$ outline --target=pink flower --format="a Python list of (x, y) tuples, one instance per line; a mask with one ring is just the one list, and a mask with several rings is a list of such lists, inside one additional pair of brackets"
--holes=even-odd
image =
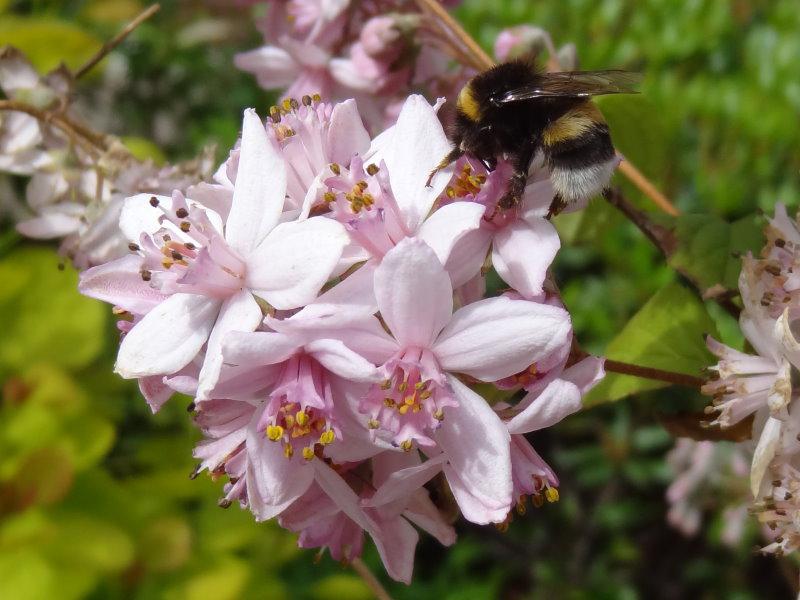
[[(175, 194), (172, 199), (135, 197), (128, 200), (121, 219), (122, 228), (138, 237), (135, 249), (143, 257), (137, 269), (143, 280), (121, 295), (136, 295), (140, 289), (155, 286), (168, 297), (144, 316), (124, 337), (117, 358), (116, 370), (125, 378), (172, 374), (187, 366), (206, 345), (199, 381), (198, 397), (203, 400), (215, 383), (222, 364), (221, 345), (224, 335), (231, 331), (253, 331), (263, 316), (254, 294), (279, 309), (296, 308), (313, 299), (338, 262), (347, 239), (340, 225), (329, 219), (315, 218), (300, 222), (279, 223), (285, 195), (286, 178), (284, 162), (272, 146), (257, 115), (251, 109), (245, 113), (241, 148), (231, 207), (224, 228), (219, 215)], [(123, 259), (113, 267), (104, 266), (101, 278), (91, 269), (82, 276), (81, 292), (119, 304), (115, 294), (122, 281), (130, 285), (132, 261)]]
[[(511, 503), (511, 480), (508, 431), (485, 401), (453, 375), (455, 371), (488, 382), (515, 374), (550, 353), (566, 341), (570, 327), (568, 315), (561, 308), (503, 297), (487, 299), (452, 312), (452, 284), (434, 251), (420, 240), (406, 238), (386, 254), (374, 274), (375, 297), (381, 317), (392, 336), (386, 334), (377, 320), (366, 311), (351, 311), (349, 316), (336, 309), (330, 316), (329, 329), (341, 328), (338, 334), (346, 345), (376, 364), (381, 364), (385, 382), (372, 388), (359, 405), (377, 439), (386, 439), (409, 452), (417, 443), (431, 458), (443, 451), (448, 457), (443, 469), (466, 518), (479, 523), (502, 522)], [(269, 320), (269, 325), (278, 330), (301, 328), (311, 331), (320, 328), (319, 321), (312, 322), (301, 313), (286, 321)]]

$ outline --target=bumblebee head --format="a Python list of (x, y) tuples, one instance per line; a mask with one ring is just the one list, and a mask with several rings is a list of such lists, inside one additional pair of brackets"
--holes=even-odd
[(457, 99), (456, 106), (457, 111), (469, 120), (473, 122), (478, 122), (481, 116), (480, 105), (476, 97), (472, 81), (469, 81), (462, 89), (459, 94)]

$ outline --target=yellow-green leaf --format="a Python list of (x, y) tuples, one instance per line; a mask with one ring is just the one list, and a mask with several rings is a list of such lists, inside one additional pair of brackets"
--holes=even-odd
[(0, 22), (0, 47), (7, 44), (17, 47), (26, 54), (36, 68), (43, 73), (55, 68), (62, 62), (73, 70), (79, 67), (96, 53), (102, 45), (102, 41), (74, 23), (48, 17), (27, 17), (11, 15), (5, 15)]

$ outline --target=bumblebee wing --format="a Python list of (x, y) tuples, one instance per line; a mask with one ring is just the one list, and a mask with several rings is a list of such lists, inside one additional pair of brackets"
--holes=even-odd
[(636, 86), (641, 80), (641, 74), (622, 70), (604, 70), (600, 71), (582, 71), (543, 73), (537, 77), (535, 82), (525, 86), (510, 90), (498, 99), (498, 103), (503, 104), (518, 101), (546, 97), (588, 97), (597, 95), (627, 93), (638, 93)]

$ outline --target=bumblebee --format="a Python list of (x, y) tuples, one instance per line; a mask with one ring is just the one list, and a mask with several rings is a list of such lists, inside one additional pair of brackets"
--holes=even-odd
[(509, 160), (514, 168), (506, 193), (499, 203), (500, 208), (509, 208), (518, 203), (523, 193), (532, 161), (539, 153), (550, 172), (555, 195), (549, 211), (551, 215), (558, 214), (565, 206), (586, 200), (599, 194), (607, 187), (617, 163), (608, 125), (590, 97), (603, 94), (635, 93), (634, 86), (640, 79), (638, 74), (620, 70), (560, 72), (546, 73), (538, 70), (532, 61), (518, 60), (497, 65), (473, 77), (462, 89), (457, 99), (455, 121), (449, 136), (454, 146), (431, 174), (430, 181), (434, 174), (465, 154), (482, 161), (492, 171), (500, 157)]

